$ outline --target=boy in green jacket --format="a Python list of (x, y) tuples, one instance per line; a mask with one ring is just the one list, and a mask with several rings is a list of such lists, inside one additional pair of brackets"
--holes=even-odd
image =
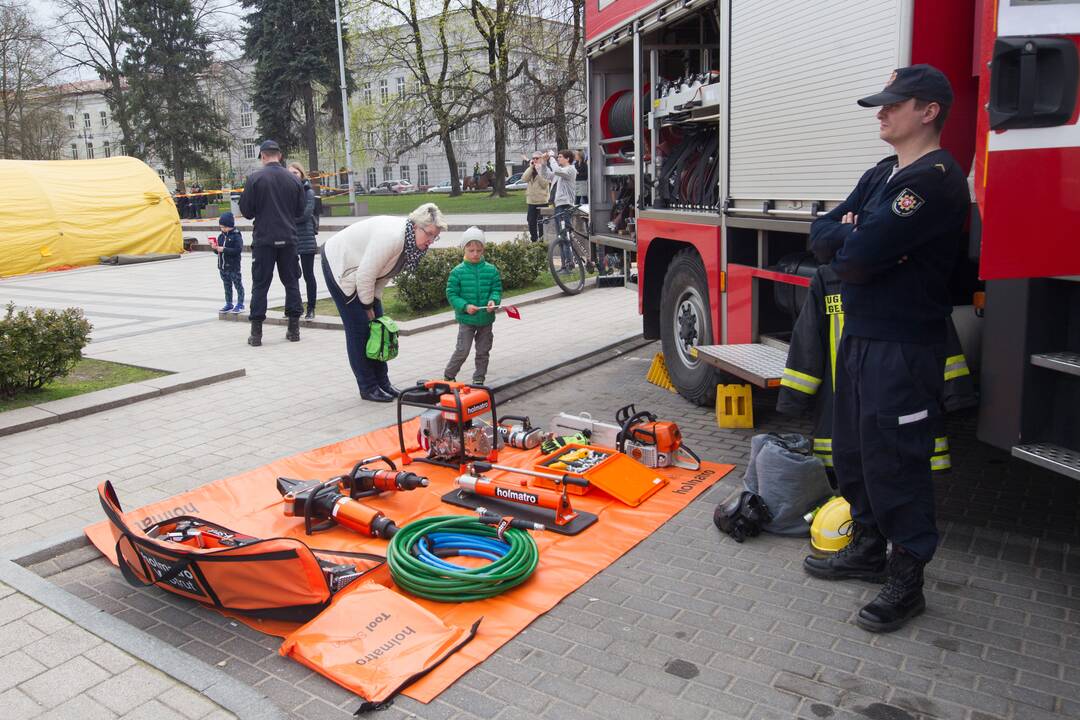
[(478, 227), (472, 226), (463, 233), (462, 242), (464, 260), (451, 271), (448, 278), (446, 290), (447, 299), (455, 311), (455, 316), (459, 325), (456, 347), (445, 369), (444, 378), (453, 381), (467, 357), (475, 339), (475, 369), (472, 382), (481, 386), (485, 381), (493, 336), (494, 315), (501, 300), (501, 277), (497, 268), (484, 260), (485, 235)]

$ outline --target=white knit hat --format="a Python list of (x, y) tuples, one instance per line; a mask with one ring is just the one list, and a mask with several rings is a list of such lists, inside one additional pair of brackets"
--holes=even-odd
[(463, 232), (460, 245), (463, 248), (471, 242), (478, 242), (483, 246), (486, 242), (485, 233), (479, 228), (475, 226), (472, 226)]

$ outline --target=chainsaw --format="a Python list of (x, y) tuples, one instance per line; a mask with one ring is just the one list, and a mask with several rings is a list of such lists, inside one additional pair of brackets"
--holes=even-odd
[(700, 459), (697, 454), (684, 445), (680, 429), (675, 422), (658, 420), (657, 416), (648, 411), (636, 411), (635, 406), (631, 404), (623, 407), (616, 414), (616, 420), (620, 427), (616, 442), (616, 449), (646, 466), (652, 468), (672, 466), (697, 471), (700, 467)]

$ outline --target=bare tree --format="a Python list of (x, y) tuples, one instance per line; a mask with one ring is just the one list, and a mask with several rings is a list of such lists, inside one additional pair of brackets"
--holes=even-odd
[(56, 128), (56, 120), (49, 115), (59, 115), (57, 91), (49, 87), (59, 71), (58, 64), (53, 62), (49, 44), (44, 36), (44, 32), (25, 8), (11, 4), (0, 3), (0, 157), (12, 159), (46, 159), (40, 156), (45, 146), (55, 146), (56, 141), (46, 139), (46, 130), (50, 127)]
[(505, 182), (506, 176), (505, 168), (507, 131), (510, 114), (511, 85), (523, 70), (523, 64), (511, 50), (515, 43), (519, 16), (523, 6), (522, 0), (496, 0), (487, 4), (479, 0), (468, 0), (468, 10), (485, 46), (488, 61), (483, 71), (487, 81), (484, 95), (488, 101), (494, 136), (495, 169), (493, 195), (506, 196)]
[(461, 187), (452, 133), (483, 113), (475, 109), (477, 91), (467, 51), (472, 33), (468, 16), (453, 7), (453, 0), (436, 0), (430, 15), (424, 15), (417, 0), (367, 0), (366, 7), (379, 12), (369, 12), (360, 45), (366, 48), (366, 58), (361, 61), (362, 70), (376, 71), (387, 66), (403, 66), (410, 75), (409, 90), (400, 96), (396, 96), (389, 111), (383, 114), (394, 117), (401, 130), (396, 136), (397, 143), (390, 153), (395, 156), (438, 138), (441, 143), (451, 177), (451, 195), (460, 195)]
[(56, 23), (62, 34), (62, 42), (56, 45), (57, 52), (74, 67), (87, 68), (108, 85), (102, 93), (108, 103), (112, 116), (121, 130), (123, 151), (130, 154), (136, 151), (126, 93), (127, 87), (122, 72), (125, 50), (121, 37), (121, 0), (53, 0), (57, 8)]
[(521, 129), (553, 128), (557, 148), (569, 148), (570, 127), (583, 122), (585, 104), (584, 61), (584, 0), (522, 0), (524, 13), (537, 21), (521, 24), (517, 31), (520, 46), (524, 49), (523, 60), (524, 89), (513, 99), (510, 120)]

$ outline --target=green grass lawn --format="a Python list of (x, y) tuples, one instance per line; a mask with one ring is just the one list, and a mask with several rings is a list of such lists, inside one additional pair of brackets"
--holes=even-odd
[[(511, 191), (506, 198), (492, 197), (488, 191), (467, 192), (455, 198), (441, 193), (416, 193), (404, 195), (356, 195), (357, 202), (368, 202), (368, 215), (388, 214), (393, 215), (404, 215), (426, 202), (435, 202), (445, 214), (478, 213), (525, 213), (527, 209), (525, 198), (525, 191)], [(324, 204), (348, 204), (348, 195), (345, 194), (323, 199)]]
[(170, 373), (150, 369), (93, 359), (85, 358), (77, 363), (69, 375), (57, 380), (34, 392), (17, 395), (13, 398), (0, 400), (0, 412), (29, 406), (126, 384), (163, 376)]
[[(416, 193), (404, 195), (356, 195), (357, 202), (368, 202), (368, 215), (406, 215), (420, 205), (427, 202), (435, 202), (443, 212), (449, 214), (476, 213), (526, 213), (525, 191), (511, 191), (506, 198), (491, 197), (488, 191), (467, 192), (457, 197), (450, 198), (448, 194), (436, 193)], [(325, 205), (342, 205), (348, 203), (348, 193), (322, 199)], [(213, 204), (204, 210), (203, 216), (207, 218), (216, 217)], [(229, 210), (229, 203), (218, 203), (216, 214)]]
[[(450, 310), (449, 304), (445, 303), (439, 307), (424, 311), (415, 311), (408, 307), (400, 298), (396, 287), (387, 287), (384, 291), (382, 300), (384, 313), (397, 321), (405, 321), (436, 314)], [(555, 285), (549, 271), (544, 271), (531, 283), (525, 287), (507, 291), (503, 295), (503, 299), (551, 287)], [(318, 299), (316, 306), (316, 315), (339, 316), (338, 309), (332, 299), (328, 298)], [(273, 308), (274, 311), (283, 312), (284, 306)]]

